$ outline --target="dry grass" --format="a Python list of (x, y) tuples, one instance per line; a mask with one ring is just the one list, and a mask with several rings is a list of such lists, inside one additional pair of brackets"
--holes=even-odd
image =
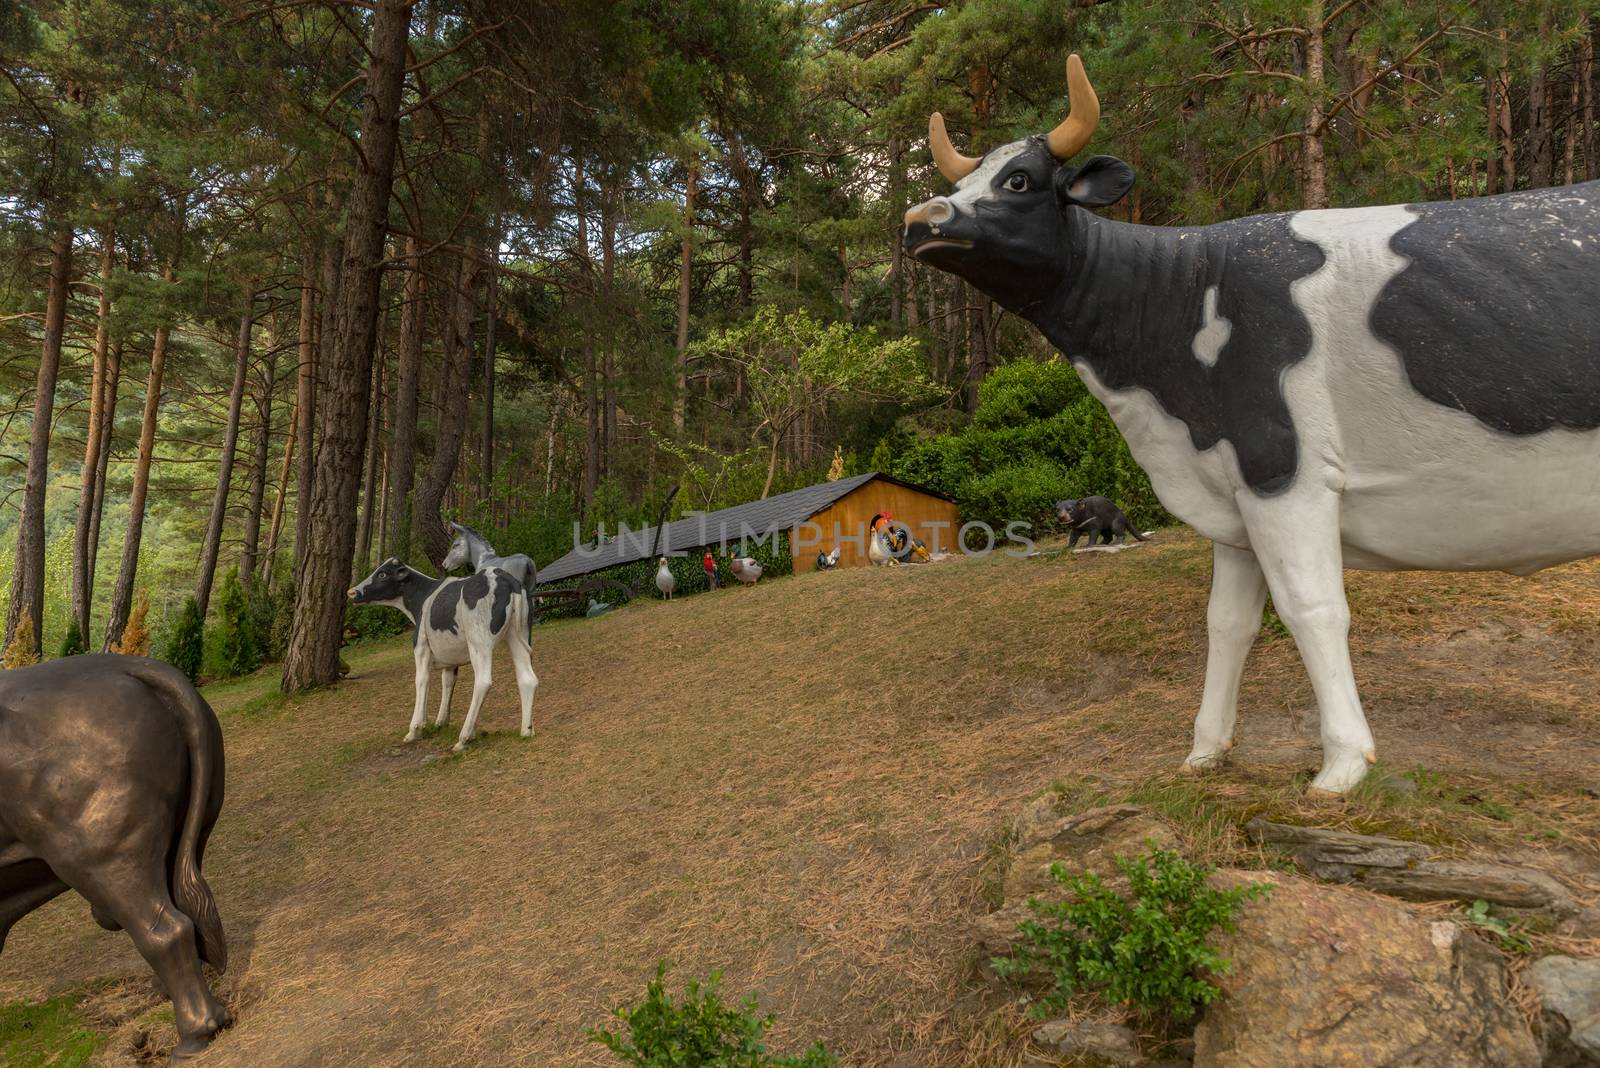
[[(600, 1064), (582, 1030), (639, 996), (659, 957), (677, 962), (677, 978), (723, 968), (729, 992), (756, 990), (780, 1019), (773, 1036), (781, 1049), (823, 1038), (852, 1067), (1015, 1065), (1025, 1027), (979, 980), (968, 923), (986, 910), (1008, 847), (1002, 829), (1025, 798), (1056, 781), (1066, 804), (1127, 795), (1171, 814), (1202, 857), (1263, 863), (1237, 830), (1251, 814), (1405, 834), (1466, 851), (1484, 842), (1541, 859), (1588, 897), (1600, 835), (1596, 782), (1600, 566), (1582, 563), (1523, 581), (1500, 576), (1351, 576), (1357, 670), (1391, 785), (1374, 784), (1342, 804), (1309, 804), (1299, 790), (1317, 763), (1315, 704), (1289, 639), (1262, 644), (1248, 668), (1236, 765), (1203, 781), (1177, 778), (1202, 680), (1208, 553), (1195, 537), (1168, 533), (1136, 551), (1110, 556), (967, 560), (923, 568), (838, 571), (618, 612), (536, 631), (536, 739), (516, 738), (515, 691), (503, 662), (481, 724), (492, 732), (463, 756), (448, 756), (453, 730), (401, 748), (411, 689), (408, 649), (392, 645), (354, 657), (357, 674), (333, 690), (288, 702), (255, 699), (266, 679), (213, 692), (229, 742), (228, 802), (205, 863), (233, 943), (235, 966), (219, 983), (241, 1020), (207, 1058), (208, 1065)], [(143, 973), (125, 936), (100, 933), (77, 898), (60, 901), (19, 924), (0, 963), (0, 1000), (35, 997)], [(171, 1043), (170, 1014), (145, 1012), (135, 1025), (107, 1010), (104, 1025), (151, 1032), (146, 1054)], [(135, 1060), (116, 1035), (99, 1064)]]

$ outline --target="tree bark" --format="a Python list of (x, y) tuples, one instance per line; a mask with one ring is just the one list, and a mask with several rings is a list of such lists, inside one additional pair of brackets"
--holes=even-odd
[[(582, 344), (586, 425), (586, 441), (581, 493), (584, 517), (588, 517), (593, 505), (599, 479), (600, 424), (597, 362), (592, 331), (585, 331)], [(584, 286), (589, 295), (593, 296), (593, 269), (589, 246), (585, 194), (586, 187), (582, 161), (574, 164), (574, 187), (573, 196), (578, 252), (583, 269)]]
[(73, 228), (63, 221), (53, 235), (40, 366), (37, 371), (25, 487), (19, 519), (9, 607), (6, 622), (5, 645), (9, 647), (24, 611), (31, 617), (35, 646), (27, 652), (37, 655), (42, 647), (43, 629), (45, 543), (44, 512), (48, 472), (49, 443), (71, 277)]
[(381, 452), (381, 417), (383, 408), (385, 360), (380, 345), (373, 361), (372, 376), (372, 388), (367, 433), (366, 466), (363, 482), (363, 506), (357, 540), (357, 573), (366, 574), (370, 567), (372, 536), (381, 490), (378, 484), (379, 460)]
[(676, 433), (682, 435), (685, 429), (687, 392), (687, 356), (695, 217), (699, 168), (699, 157), (691, 157), (688, 164), (685, 191), (684, 226), (681, 248), (677, 317), (676, 350), (676, 387), (673, 406), (673, 425)]
[(230, 491), (254, 326), (254, 288), (247, 288), (244, 294), (244, 305), (237, 337), (234, 375), (231, 387), (229, 409), (219, 466), (219, 473), (202, 550), (195, 596), (201, 619), (206, 616), (218, 558)]
[[(1528, 97), (1528, 134), (1530, 155), (1529, 188), (1544, 188), (1553, 183), (1554, 150), (1552, 123), (1552, 101), (1550, 97), (1550, 81), (1546, 64), (1542, 59), (1533, 69), (1530, 79)], [(1545, 43), (1550, 33), (1550, 17), (1547, 7), (1541, 21), (1539, 33), (1541, 46)]]
[(89, 411), (77, 517), (74, 527), (71, 598), (72, 625), (77, 627), (83, 648), (89, 648), (90, 637), (93, 576), (90, 566), (90, 531), (96, 498), (101, 451), (105, 448), (105, 388), (109, 355), (110, 280), (114, 263), (115, 241), (115, 225), (109, 222), (103, 231), (99, 275), (100, 282)]
[(422, 358), (422, 332), (424, 317), (424, 282), (418, 239), (411, 235), (406, 242), (407, 273), (404, 280), (390, 446), (386, 545), (389, 552), (404, 556), (409, 550), (411, 531), (410, 496), (414, 485), (417, 429)]
[(295, 469), (294, 463), (300, 418), (300, 398), (297, 391), (293, 404), (286, 437), (285, 449), (268, 530), (267, 546), (264, 555), (264, 568), (269, 592), (276, 593), (277, 572), (276, 559), (290, 476)]
[(285, 657), (282, 688), (290, 693), (337, 679), (346, 593), (351, 576), (360, 462), (365, 444), (368, 385), (376, 328), (388, 209), (393, 179), (411, 6), (407, 0), (382, 0), (373, 16), (357, 175), (351, 185), (336, 333), (324, 362), (324, 396), (317, 413), (318, 442), (309, 513), (307, 555), (300, 563), (293, 620)]
[(112, 446), (122, 362), (122, 344), (120, 340), (113, 343), (110, 354), (102, 404), (101, 442), (94, 482), (94, 497), (89, 522), (88, 554), (86, 572), (88, 578), (86, 602), (92, 607), (93, 578), (96, 574), (101, 523), (103, 515), (107, 472)]
[(601, 469), (609, 474), (617, 444), (615, 354), (618, 334), (616, 318), (618, 312), (615, 299), (616, 203), (615, 168), (609, 171), (602, 201), (601, 224), (602, 252), (602, 314), (606, 327), (602, 374), (604, 383), (602, 416)]
[(487, 297), (484, 347), (483, 413), (480, 449), (480, 500), (491, 500), (494, 481), (495, 387), (496, 337), (498, 310), (499, 249), (503, 231), (501, 223), (497, 220), (491, 238), (492, 246), (489, 250)]
[(309, 521), (309, 503), (312, 497), (315, 473), (314, 434), (318, 353), (316, 341), (316, 306), (318, 256), (315, 247), (308, 245), (303, 258), (298, 329), (298, 358), (296, 384), (296, 419), (299, 454), (297, 465), (296, 521), (293, 562), (302, 559), (306, 546), (306, 528)]
[(451, 540), (441, 515), (441, 506), (455, 474), (466, 429), (468, 410), (467, 378), (473, 352), (472, 338), (477, 266), (471, 256), (463, 255), (460, 259), (446, 327), (444, 363), (441, 372), (441, 396), (443, 401), (433, 455), (417, 491), (417, 510), (424, 550), (434, 565), (439, 565), (447, 552)]
[[(170, 323), (163, 321), (155, 331), (139, 441), (139, 448), (129, 500), (128, 527), (101, 652), (109, 652), (112, 644), (120, 639), (132, 605), (153, 454), (164, 370), (171, 328)], [(167, 257), (162, 280), (170, 287), (175, 278), (177, 251)], [(180, 200), (178, 231), (182, 234), (184, 210)]]
[(1591, 32), (1585, 35), (1581, 43), (1581, 54), (1580, 79), (1582, 87), (1582, 107), (1584, 135), (1584, 176), (1586, 181), (1600, 177), (1600, 124), (1597, 124), (1594, 100), (1595, 64), (1595, 44), (1592, 26)]
[(1579, 61), (1575, 64), (1573, 77), (1571, 82), (1565, 126), (1563, 161), (1563, 184), (1570, 185), (1575, 182), (1576, 166), (1577, 134), (1581, 124), (1579, 110), (1581, 95), (1580, 78), (1583, 70), (1583, 66), (1580, 53)]
[(1325, 112), (1322, 94), (1325, 86), (1325, 32), (1322, 0), (1314, 0), (1309, 6), (1305, 42), (1305, 57), (1304, 86), (1310, 101), (1302, 146), (1303, 166), (1302, 206), (1306, 209), (1323, 209), (1329, 207), (1324, 142), (1326, 132), (1324, 128)]
[(279, 341), (276, 315), (268, 321), (268, 350), (264, 359), (262, 388), (255, 398), (257, 420), (252, 449), (249, 500), (246, 513), (240, 562), (241, 585), (248, 593), (254, 582), (259, 555), (261, 525), (265, 503), (266, 481), (271, 441), (272, 415)]

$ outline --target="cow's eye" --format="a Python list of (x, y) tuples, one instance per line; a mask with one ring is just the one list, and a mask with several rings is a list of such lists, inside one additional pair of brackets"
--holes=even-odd
[(1006, 189), (1015, 192), (1023, 192), (1027, 190), (1029, 186), (1028, 178), (1026, 174), (1022, 172), (1016, 172), (1009, 176), (1004, 184)]

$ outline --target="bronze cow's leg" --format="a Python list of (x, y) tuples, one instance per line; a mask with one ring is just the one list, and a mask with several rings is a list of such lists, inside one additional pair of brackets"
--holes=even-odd
[(6, 937), (12, 926), (27, 914), (63, 892), (68, 888), (43, 861), (31, 859), (0, 867), (0, 951), (4, 948)]

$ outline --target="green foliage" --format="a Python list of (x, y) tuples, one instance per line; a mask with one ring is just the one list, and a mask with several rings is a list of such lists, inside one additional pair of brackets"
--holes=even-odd
[(196, 599), (191, 595), (186, 599), (176, 622), (163, 638), (155, 655), (183, 672), (193, 681), (198, 681), (204, 664), (204, 622), (200, 614)]
[(79, 997), (67, 995), (39, 1003), (17, 1003), (0, 1006), (0, 1065), (13, 1068), (74, 1068), (87, 1063), (103, 1042), (103, 1037), (87, 1028), (83, 1019), (75, 1010)]
[(1052, 978), (1052, 988), (1031, 1010), (1040, 1018), (1062, 1009), (1071, 995), (1079, 991), (1096, 991), (1113, 1004), (1129, 1004), (1146, 1014), (1188, 1019), (1199, 1006), (1212, 1002), (1220, 991), (1200, 973), (1225, 974), (1232, 965), (1205, 941), (1214, 929), (1233, 930), (1236, 912), (1242, 901), (1265, 894), (1269, 888), (1264, 883), (1217, 891), (1206, 883), (1212, 868), (1192, 864), (1176, 853), (1153, 847), (1137, 858), (1118, 857), (1116, 862), (1129, 881), (1127, 896), (1115, 892), (1092, 872), (1070, 877), (1059, 864), (1052, 866), (1051, 876), (1069, 892), (1066, 900), (1046, 904), (1031, 898), (1028, 905), (1042, 919), (1022, 921), (1018, 928), (1023, 938), (1011, 957), (993, 959), (993, 966), (1000, 975), (1018, 977), (1044, 971)]
[(1470, 908), (1462, 915), (1463, 921), (1473, 926), (1491, 933), (1496, 937), (1503, 949), (1518, 953), (1530, 953), (1534, 950), (1531, 941), (1525, 936), (1516, 932), (1506, 920), (1491, 914), (1489, 902), (1480, 899), (1474, 901)]
[(286, 651), (292, 627), (295, 598), (292, 586), (286, 580), (279, 588), (277, 596), (272, 599), (272, 613), (268, 644), (269, 659), (274, 662), (281, 661)]
[(346, 606), (343, 632), (345, 645), (364, 643), (381, 640), (412, 630), (412, 624), (401, 611), (390, 606), (366, 604), (357, 605), (351, 604)]
[(948, 493), (957, 499), (964, 520), (984, 522), (998, 530), (1013, 520), (1032, 524), (1035, 530), (1055, 528), (1055, 500), (1101, 494), (1117, 502), (1137, 526), (1148, 527), (1171, 522), (1103, 406), (1088, 393), (1070, 364), (1057, 358), (1045, 362), (1017, 361), (994, 370), (982, 385), (978, 409), (970, 425), (956, 433), (928, 440), (890, 443), (880, 459), (891, 457), (890, 470), (895, 476)]
[(229, 677), (247, 674), (261, 666), (265, 658), (264, 637), (258, 630), (258, 616), (254, 612), (240, 582), (237, 570), (230, 570), (224, 578), (219, 597), (217, 633), (219, 646), (220, 674)]
[(80, 631), (76, 623), (69, 622), (64, 632), (58, 651), (58, 657), (66, 657), (85, 653), (87, 648)]
[(625, 1027), (615, 1031), (595, 1027), (587, 1032), (591, 1040), (604, 1046), (625, 1063), (643, 1068), (827, 1068), (836, 1062), (819, 1041), (800, 1055), (782, 1056), (769, 1053), (763, 1036), (775, 1018), (761, 1015), (757, 998), (753, 993), (737, 1006), (725, 1003), (720, 992), (720, 972), (713, 972), (704, 983), (691, 979), (686, 983), (682, 1000), (675, 1002), (665, 989), (666, 961), (659, 963), (655, 979), (648, 983), (645, 1000), (635, 1008), (618, 1007), (613, 1014)]

